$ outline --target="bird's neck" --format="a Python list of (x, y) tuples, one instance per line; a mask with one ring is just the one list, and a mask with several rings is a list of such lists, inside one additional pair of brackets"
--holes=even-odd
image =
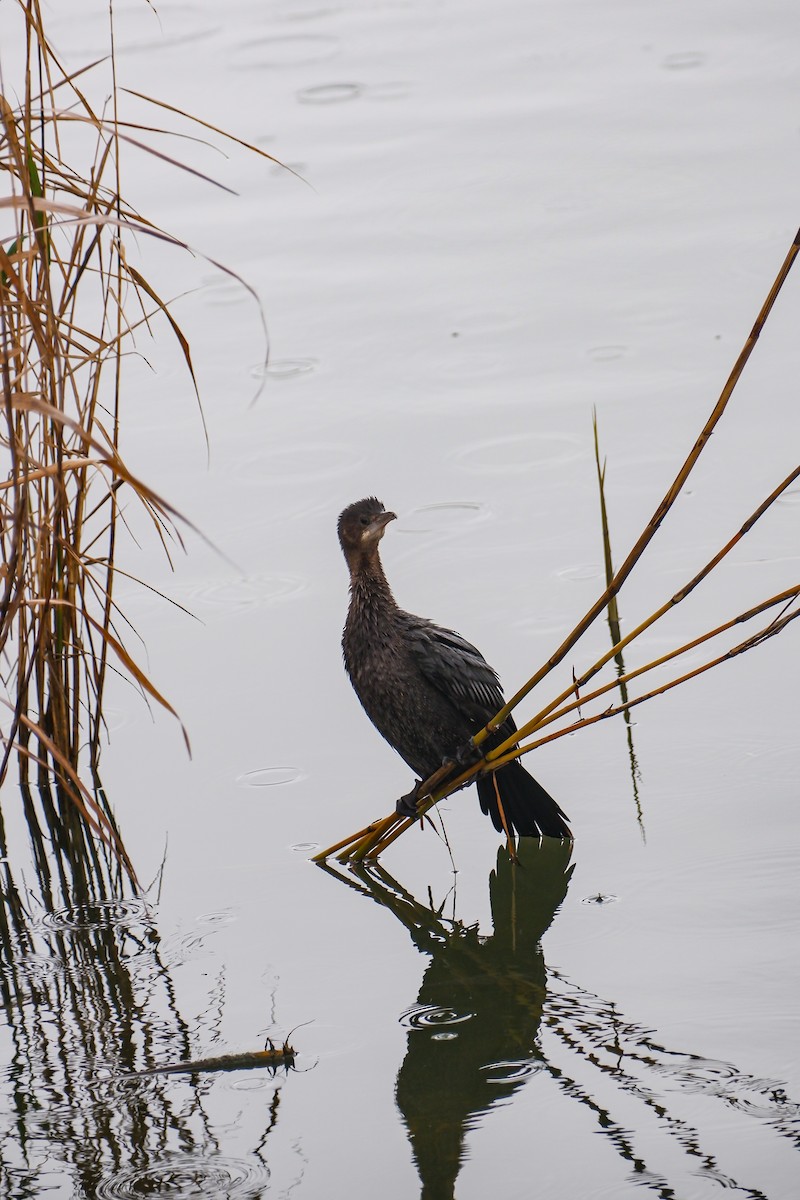
[(396, 610), (397, 606), (382, 567), (379, 555), (373, 552), (371, 555), (360, 558), (351, 565), (350, 593), (351, 597), (351, 612), (358, 608), (363, 615), (378, 614)]

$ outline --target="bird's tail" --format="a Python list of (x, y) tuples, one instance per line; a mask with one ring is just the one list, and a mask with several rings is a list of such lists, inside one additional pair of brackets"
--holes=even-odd
[(491, 774), (478, 776), (477, 785), (482, 812), (490, 816), (497, 831), (532, 837), (544, 836), (571, 839), (572, 835), (567, 823), (568, 819), (556, 802), (519, 762), (513, 761)]

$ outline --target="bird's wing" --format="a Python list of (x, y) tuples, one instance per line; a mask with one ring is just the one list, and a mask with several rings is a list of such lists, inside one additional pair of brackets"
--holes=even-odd
[(433, 685), (471, 720), (485, 722), (503, 706), (504, 700), (498, 676), (476, 648), (455, 632), (438, 626), (431, 622), (405, 614), (408, 618), (405, 631), (409, 648), (418, 667)]

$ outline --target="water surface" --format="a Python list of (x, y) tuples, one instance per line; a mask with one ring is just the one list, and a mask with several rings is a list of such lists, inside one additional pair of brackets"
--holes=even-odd
[[(180, 155), (238, 191), (235, 198), (125, 149), (132, 201), (256, 287), (270, 328), (268, 367), (258, 311), (246, 292), (206, 263), (144, 248), (161, 294), (183, 294), (175, 309), (192, 340), (211, 440), (209, 464), (190, 384), (163, 335), (129, 366), (125, 444), (131, 466), (189, 515), (230, 561), (193, 536), (173, 575), (135, 514), (124, 563), (198, 616), (196, 622), (150, 595), (123, 590), (155, 680), (186, 721), (194, 752), (188, 761), (178, 728), (120, 683), (109, 697), (114, 729), (103, 772), (129, 850), (145, 883), (164, 871), (143, 900), (92, 896), (30, 907), (3, 973), (1, 1190), (8, 1198), (257, 1197), (619, 1197), (795, 1197), (800, 1139), (796, 631), (635, 712), (635, 777), (624, 725), (606, 723), (537, 752), (531, 766), (573, 819), (575, 848), (526, 847), (524, 868), (514, 874), (470, 792), (443, 805), (451, 852), (429, 831), (402, 838), (379, 872), (336, 877), (309, 864), (310, 854), (391, 808), (409, 773), (363, 718), (341, 670), (339, 643), (347, 586), (334, 523), (343, 505), (373, 491), (401, 516), (384, 541), (386, 568), (400, 603), (465, 633), (516, 689), (597, 596), (602, 569), (590, 411), (598, 406), (614, 550), (619, 561), (659, 501), (716, 397), (798, 225), (795, 12), (787, 2), (659, 7), (575, 2), (266, 4), (226, 5), (118, 6), (121, 82), (230, 129), (298, 169), (306, 183), (238, 150), (180, 146)], [(631, 625), (688, 579), (797, 460), (798, 278), (792, 278), (705, 459), (621, 602)], [(790, 495), (730, 563), (645, 649), (655, 652), (797, 579), (799, 508)], [(106, 46), (102, 6), (71, 0), (53, 13), (52, 37), (76, 67)], [(253, 1056), (300, 1024), (293, 1068), (253, 1065)], [(244, 1055), (242, 1066), (164, 1075), (159, 1066)], [(3, 812), (20, 844), (17, 795), (7, 788)], [(605, 645), (602, 627), (561, 678)], [(130, 119), (170, 120), (128, 97)]]

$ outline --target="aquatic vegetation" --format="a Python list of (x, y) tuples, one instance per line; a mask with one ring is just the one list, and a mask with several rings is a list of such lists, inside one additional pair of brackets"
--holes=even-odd
[[(737, 613), (685, 643), (635, 669), (621, 673), (588, 693), (584, 689), (612, 659), (619, 665), (621, 653), (666, 614), (684, 601), (714, 570), (800, 476), (800, 466), (793, 469), (746, 519), (733, 535), (689, 581), (623, 638), (614, 626), (616, 598), (678, 498), (725, 411), (800, 249), (800, 231), (792, 244), (717, 401), (669, 489), (621, 565), (607, 582), (607, 587), (556, 650), (470, 742), (478, 749), (496, 732), (516, 707), (552, 673), (600, 618), (607, 614), (612, 628), (612, 647), (579, 675), (574, 673), (572, 683), (503, 741), (489, 749), (482, 760), (464, 769), (446, 763), (419, 786), (417, 812), (422, 820), (436, 803), (474, 780), (481, 772), (496, 768), (548, 743), (642, 704), (742, 654), (782, 632), (800, 613), (800, 583), (794, 584)], [(415, 819), (392, 812), (316, 855), (315, 862), (337, 854), (341, 861), (374, 859), (415, 823)], [(700, 663), (634, 696), (627, 695), (628, 686), (640, 677), (766, 614), (767, 621), (742, 639)], [(618, 703), (608, 700), (608, 694), (618, 688), (627, 690)], [(607, 572), (610, 564), (607, 526), (604, 522), (604, 544)], [(603, 477), (597, 448), (599, 484), (603, 496)], [(597, 711), (583, 712), (596, 701), (601, 704)], [(558, 729), (544, 731), (559, 721)]]
[[(98, 777), (104, 726), (103, 701), (109, 670), (120, 673), (149, 700), (177, 717), (173, 708), (127, 647), (133, 630), (116, 599), (118, 538), (128, 505), (139, 504), (168, 556), (182, 545), (175, 508), (127, 467), (119, 446), (132, 401), (125, 388), (125, 355), (141, 352), (140, 341), (164, 329), (176, 341), (192, 386), (197, 391), (189, 343), (167, 304), (137, 264), (143, 240), (189, 248), (129, 206), (122, 194), (121, 148), (128, 140), (179, 170), (181, 164), (141, 140), (158, 131), (122, 119), (115, 64), (112, 8), (108, 13), (109, 56), (72, 74), (49, 41), (39, 0), (17, 0), (14, 36), (3, 39), (7, 56), (15, 47), (14, 78), (3, 80), (0, 98), (0, 170), (3, 180), (0, 234), (0, 552), (0, 654), (3, 658), (0, 784), (16, 758), (22, 781), (54, 779), (59, 806), (69, 806), (132, 875)], [(101, 73), (110, 98), (100, 111), (90, 100), (86, 72)]]

